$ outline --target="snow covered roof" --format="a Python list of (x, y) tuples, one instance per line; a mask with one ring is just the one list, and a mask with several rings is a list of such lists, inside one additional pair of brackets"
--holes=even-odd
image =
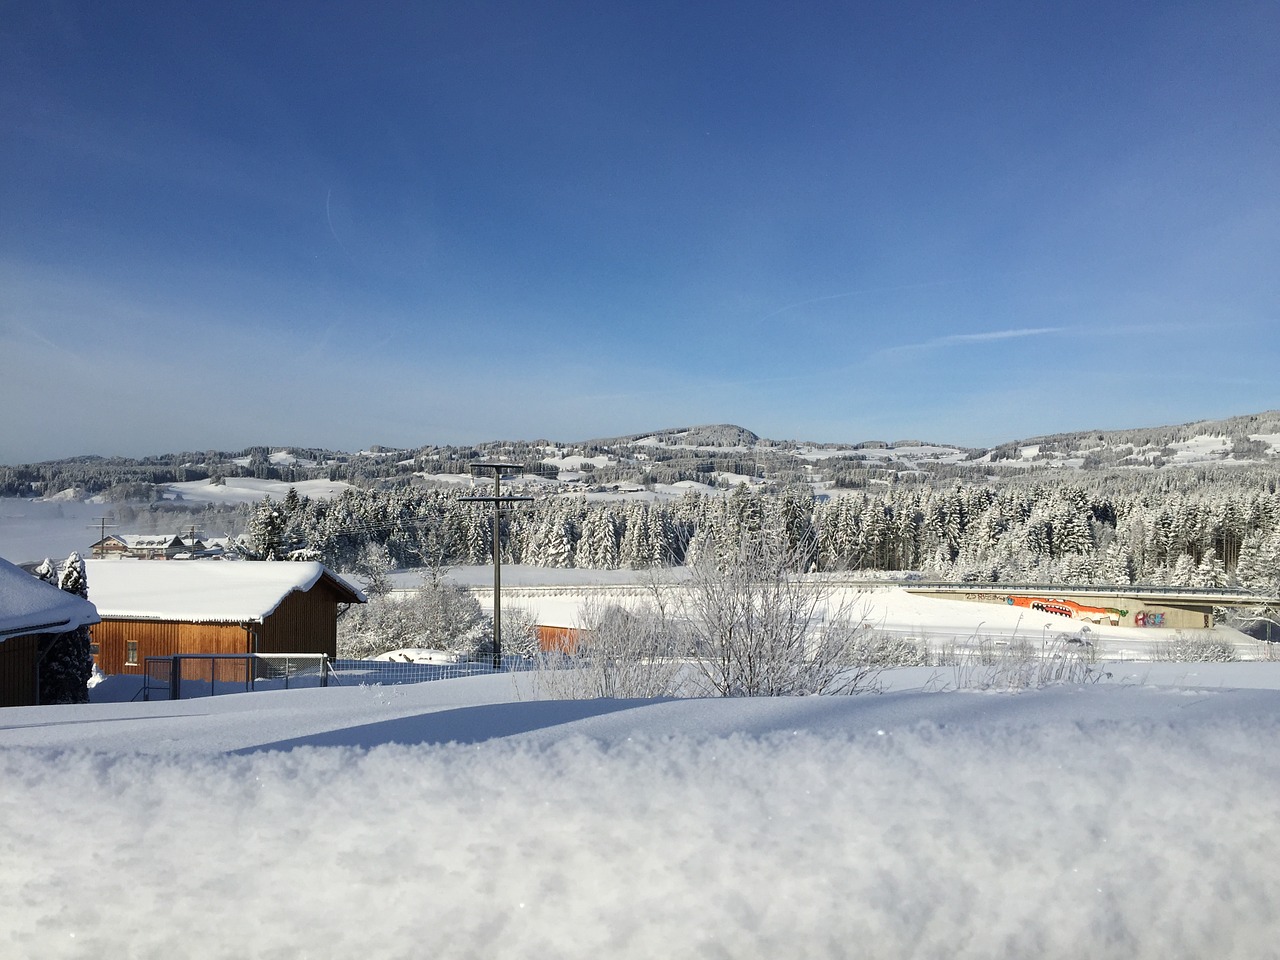
[(184, 542), (182, 538), (177, 535), (135, 535), (121, 534), (114, 537), (131, 548), (157, 548), (161, 549), (173, 546), (182, 546)]
[(167, 562), (121, 559), (86, 560), (86, 572), (89, 592), (101, 616), (196, 622), (259, 622), (269, 616), (292, 591), (308, 591), (323, 578), (353, 602), (365, 602), (365, 596), (357, 588), (318, 562)]
[(98, 622), (99, 618), (93, 603), (42, 581), (13, 564), (0, 558), (0, 639), (34, 633), (60, 633)]

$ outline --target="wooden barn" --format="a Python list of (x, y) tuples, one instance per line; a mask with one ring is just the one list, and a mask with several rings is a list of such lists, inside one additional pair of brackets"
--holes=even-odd
[(581, 632), (579, 628), (539, 624), (536, 627), (540, 650), (545, 653), (554, 652), (569, 654), (575, 653), (580, 639)]
[(312, 653), (336, 656), (337, 616), (346, 605), (366, 602), (362, 592), (318, 562), (199, 561), (184, 563), (154, 563), (124, 559), (86, 561), (90, 593), (102, 621), (92, 628), (96, 662), (104, 674), (142, 673), (147, 657), (181, 654)]
[(40, 651), (48, 648), (49, 642), (81, 627), (97, 622), (98, 615), (92, 603), (40, 580), (11, 563), (0, 558), (0, 706), (25, 706), (38, 704)]

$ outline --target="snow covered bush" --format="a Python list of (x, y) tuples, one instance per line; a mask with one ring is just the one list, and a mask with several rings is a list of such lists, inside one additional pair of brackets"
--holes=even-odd
[(501, 615), (501, 630), (502, 650), (504, 656), (512, 655), (532, 659), (540, 653), (540, 643), (537, 624), (533, 613), (525, 607), (503, 605)]
[(873, 666), (884, 667), (929, 666), (932, 662), (932, 656), (927, 643), (890, 634), (866, 631), (856, 646), (856, 657), (859, 662)]
[(403, 597), (389, 594), (371, 599), (368, 604), (351, 607), (338, 623), (338, 655), (345, 659), (366, 659), (388, 651), (403, 648), (438, 649), (457, 653), (469, 659), (474, 659), (490, 651), (492, 646), (491, 621), (482, 611), (478, 601), (463, 587), (433, 577), (424, 582), (419, 589)]
[(1239, 659), (1235, 646), (1228, 641), (1216, 638), (1204, 633), (1185, 633), (1179, 630), (1174, 639), (1156, 645), (1154, 658), (1161, 661), (1184, 662), (1233, 662)]

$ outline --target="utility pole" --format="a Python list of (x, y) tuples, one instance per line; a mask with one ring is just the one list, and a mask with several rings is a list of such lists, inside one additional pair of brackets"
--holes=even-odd
[(501, 602), (500, 598), (501, 578), (500, 518), (504, 505), (522, 502), (531, 502), (534, 498), (526, 496), (503, 496), (501, 492), (501, 478), (504, 472), (523, 472), (523, 465), (498, 462), (471, 463), (471, 472), (492, 470), (494, 478), (494, 493), (490, 496), (459, 497), (462, 502), (484, 502), (493, 504), (492, 547), (494, 570), (493, 609), (493, 670), (500, 670), (502, 654), (501, 639)]
[[(99, 526), (100, 532), (99, 543), (105, 539), (105, 530), (108, 526), (113, 527), (117, 526), (117, 523), (108, 523), (109, 517), (100, 517), (98, 518), (94, 518)], [(92, 523), (89, 528), (92, 528)]]

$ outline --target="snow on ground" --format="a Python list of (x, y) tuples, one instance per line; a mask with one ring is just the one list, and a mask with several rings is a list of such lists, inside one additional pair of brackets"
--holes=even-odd
[[(298, 457), (289, 450), (279, 450), (271, 453), (268, 459), (271, 464), (279, 466), (283, 465), (292, 466), (313, 467), (317, 465), (316, 461)], [(251, 457), (234, 458), (232, 462), (243, 467), (249, 467), (253, 461)]]
[(1232, 439), (1218, 436), (1199, 435), (1186, 441), (1175, 442), (1169, 445), (1175, 452), (1173, 459), (1175, 463), (1195, 463), (1224, 458), (1232, 448)]
[(415, 685), (239, 694), (197, 701), (9, 709), (0, 714), (0, 766), (8, 821), (0, 839), (0, 939), (6, 955), (38, 957), (799, 957), (1268, 957), (1280, 941), (1280, 840), (1269, 826), (1280, 813), (1280, 665), (1148, 665), (1144, 678), (1023, 693), (923, 692), (908, 683), (879, 696), (766, 700), (538, 701), (533, 677), (492, 676)]
[(726, 484), (732, 486), (744, 485), (749, 487), (754, 486), (762, 486), (767, 482), (760, 477), (725, 471), (727, 472), (717, 472), (714, 476), (718, 484)]
[(615, 462), (610, 457), (603, 455), (592, 457), (587, 457), (580, 455), (570, 455), (566, 456), (552, 456), (544, 457), (542, 462), (556, 467), (561, 470), (576, 471), (581, 471), (584, 465), (589, 464), (595, 468), (604, 468)]
[(439, 473), (433, 474), (419, 473), (416, 475), (425, 479), (448, 484), (453, 484), (465, 486), (475, 486), (477, 479), (470, 474), (448, 473)]
[(798, 458), (809, 461), (818, 461), (835, 458), (862, 457), (869, 461), (906, 461), (927, 460), (948, 463), (961, 462), (967, 455), (965, 451), (952, 447), (927, 444), (899, 444), (892, 447), (860, 446), (841, 448), (810, 447), (802, 446), (791, 452)]
[[(1066, 637), (1089, 642), (1101, 659), (1148, 660), (1160, 654), (1160, 648), (1178, 638), (1178, 631), (1088, 624), (1048, 613), (1002, 604), (931, 598), (911, 593), (899, 586), (872, 581), (854, 582), (828, 576), (832, 586), (824, 605), (827, 616), (840, 610), (876, 631), (928, 642), (934, 647), (983, 643), (1007, 644), (1020, 640), (1036, 646), (1056, 644)], [(506, 564), (502, 570), (503, 604), (524, 609), (537, 623), (550, 626), (582, 627), (584, 605), (637, 607), (645, 602), (653, 577), (677, 583), (690, 575), (686, 567), (657, 571), (555, 569)], [(445, 576), (454, 582), (478, 590), (482, 606), (491, 611), (493, 566), (461, 566), (449, 568)], [(1219, 626), (1210, 635), (1236, 646), (1238, 656), (1244, 659), (1266, 658), (1264, 645), (1234, 630)], [(416, 589), (423, 581), (423, 571), (401, 571), (391, 577), (397, 589)]]
[(255, 503), (268, 496), (275, 499), (284, 499), (290, 487), (295, 488), (299, 495), (319, 499), (327, 499), (338, 496), (351, 486), (345, 482), (323, 479), (305, 480), (292, 483), (254, 478), (225, 478), (224, 482), (216, 485), (206, 480), (174, 483), (165, 485), (164, 494), (167, 499), (179, 499), (198, 503), (209, 502), (233, 504), (238, 503)]

